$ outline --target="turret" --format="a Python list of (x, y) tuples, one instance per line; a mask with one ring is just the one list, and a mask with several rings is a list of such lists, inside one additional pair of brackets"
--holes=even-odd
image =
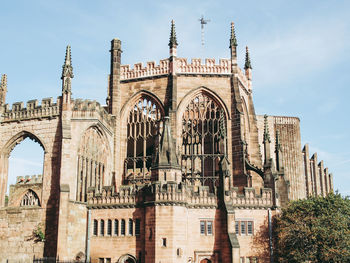
[(121, 96), (120, 91), (120, 76), (121, 54), (122, 53), (121, 46), (121, 41), (116, 38), (111, 41), (111, 60), (109, 80), (109, 87), (107, 101), (107, 105), (110, 113), (114, 115), (116, 115), (120, 113)]
[(7, 76), (8, 75), (4, 74), (1, 76), (0, 91), (0, 106), (1, 106), (5, 105), (6, 101), (7, 85)]

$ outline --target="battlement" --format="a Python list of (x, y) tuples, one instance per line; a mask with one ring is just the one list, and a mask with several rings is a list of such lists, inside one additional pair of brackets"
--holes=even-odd
[(5, 111), (3, 114), (3, 122), (10, 121), (14, 121), (30, 119), (43, 118), (50, 118), (59, 115), (59, 107), (60, 103), (59, 102), (60, 98), (58, 98), (56, 103), (53, 102), (53, 98), (43, 98), (40, 106), (37, 100), (29, 100), (24, 108), (24, 102), (16, 102), (12, 104), (12, 108), (10, 109), (9, 105), (5, 103)]
[(122, 65), (120, 71), (120, 79), (123, 80), (139, 78), (155, 76), (164, 75), (169, 73), (169, 59), (163, 59), (162, 61), (161, 59), (159, 65), (156, 65), (155, 61), (151, 62), (147, 62), (147, 64), (145, 68), (142, 63), (140, 63), (134, 64), (134, 68), (132, 69), (131, 70), (130, 65)]
[(42, 175), (28, 175), (26, 176), (17, 176), (16, 179), (16, 184), (19, 185), (26, 184), (24, 185), (33, 184), (41, 184), (42, 182)]
[(274, 123), (277, 124), (298, 124), (300, 123), (300, 119), (297, 117), (280, 116), (272, 116), (274, 120)]
[(245, 186), (243, 194), (240, 193), (237, 187), (233, 187), (235, 188), (232, 188), (228, 195), (225, 196), (225, 201), (232, 204), (232, 206), (237, 207), (270, 207), (274, 204), (273, 203), (272, 189), (266, 188), (261, 189), (261, 194), (257, 195), (254, 188), (250, 188), (246, 187)]
[(210, 58), (205, 59), (205, 64), (202, 64), (202, 62), (200, 58), (194, 58), (191, 60), (191, 64), (188, 63), (186, 58), (177, 58), (176, 61), (176, 73), (202, 74), (231, 74), (231, 63), (229, 59), (221, 59), (219, 60), (219, 64), (216, 64), (215, 59), (208, 59)]
[(112, 127), (114, 125), (112, 120), (112, 116), (106, 111), (104, 107), (100, 105), (100, 103), (94, 100), (93, 101), (89, 100), (76, 99), (74, 102), (72, 113), (72, 119), (97, 119), (101, 121), (102, 123), (106, 122), (105, 123)]

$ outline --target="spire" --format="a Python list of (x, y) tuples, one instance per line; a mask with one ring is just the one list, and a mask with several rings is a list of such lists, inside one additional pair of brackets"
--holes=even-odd
[(264, 131), (263, 140), (264, 144), (266, 142), (270, 143), (271, 141), (270, 142), (270, 137), (268, 123), (268, 117), (265, 113), (264, 118)]
[(235, 31), (234, 22), (231, 22), (231, 31), (230, 44), (230, 48), (234, 47), (232, 46), (237, 47), (238, 44), (237, 43), (236, 34), (235, 36)]
[(248, 46), (246, 46), (246, 54), (245, 61), (245, 65), (244, 69), (246, 70), (248, 69), (252, 69), (250, 58)]
[(170, 48), (176, 48), (178, 45), (176, 36), (175, 25), (174, 20), (172, 20), (171, 23), (171, 30), (169, 44), (168, 44)]
[(66, 52), (64, 65), (62, 66), (63, 70), (62, 71), (62, 75), (61, 79), (63, 79), (65, 77), (73, 78), (74, 77), (73, 72), (73, 68), (71, 62), (71, 48), (69, 44), (66, 48)]
[(178, 168), (179, 166), (178, 160), (176, 154), (175, 144), (171, 133), (170, 120), (169, 116), (164, 118), (164, 119), (162, 136), (160, 142), (158, 154), (158, 167), (165, 167)]
[(62, 83), (62, 93), (71, 93), (71, 78), (73, 78), (74, 77), (73, 72), (73, 68), (71, 62), (71, 49), (69, 45), (66, 48), (66, 52), (64, 65), (62, 67), (62, 77), (61, 75)]

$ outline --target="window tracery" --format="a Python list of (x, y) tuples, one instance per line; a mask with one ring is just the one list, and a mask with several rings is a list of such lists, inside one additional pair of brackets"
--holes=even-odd
[(23, 197), (21, 201), (20, 206), (40, 206), (40, 204), (39, 199), (37, 195), (34, 191), (30, 190), (28, 190), (26, 194)]
[(214, 192), (218, 183), (219, 175), (219, 162), (226, 152), (226, 117), (223, 109), (219, 104), (206, 94), (200, 93), (188, 104), (183, 114), (182, 119), (182, 172), (185, 180), (195, 185), (205, 185), (209, 186), (210, 191)]
[(142, 96), (135, 104), (132, 108), (127, 118), (127, 155), (125, 161), (125, 181), (132, 183), (142, 182), (150, 180), (151, 173), (150, 169), (152, 164), (152, 158), (156, 143), (156, 138), (159, 133), (159, 123), (163, 116), (160, 106), (151, 98), (147, 96)]
[(90, 127), (84, 134), (81, 140), (80, 145), (78, 152), (77, 185), (77, 200), (83, 202), (87, 202), (87, 189), (91, 187), (95, 188), (97, 192), (101, 192), (104, 183), (106, 178), (107, 170), (108, 147), (102, 136), (101, 132), (95, 127)]

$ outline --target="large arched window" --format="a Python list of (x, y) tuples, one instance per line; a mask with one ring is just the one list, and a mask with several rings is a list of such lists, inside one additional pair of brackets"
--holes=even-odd
[(159, 123), (163, 116), (163, 113), (159, 104), (149, 96), (144, 96), (137, 100), (137, 101), (131, 109), (128, 115), (127, 120), (127, 154), (125, 162), (125, 182), (135, 183), (142, 181), (149, 180), (151, 174), (150, 170), (152, 163), (152, 155), (154, 152), (156, 142), (156, 138), (159, 133)]
[(40, 206), (40, 204), (39, 199), (37, 195), (34, 191), (30, 190), (29, 189), (23, 197), (21, 201), (20, 206)]
[(101, 192), (103, 184), (106, 180), (107, 172), (107, 162), (109, 154), (108, 145), (103, 137), (101, 132), (95, 127), (90, 127), (84, 134), (81, 140), (80, 145), (78, 150), (77, 185), (77, 200), (83, 202), (87, 202), (87, 191), (88, 187), (92, 187), (96, 189), (97, 192)]
[(187, 106), (183, 114), (182, 119), (182, 171), (185, 179), (190, 183), (197, 185), (205, 185), (209, 186), (210, 190), (214, 192), (219, 176), (219, 162), (226, 152), (226, 119), (224, 111), (217, 102), (205, 93), (199, 93)]

